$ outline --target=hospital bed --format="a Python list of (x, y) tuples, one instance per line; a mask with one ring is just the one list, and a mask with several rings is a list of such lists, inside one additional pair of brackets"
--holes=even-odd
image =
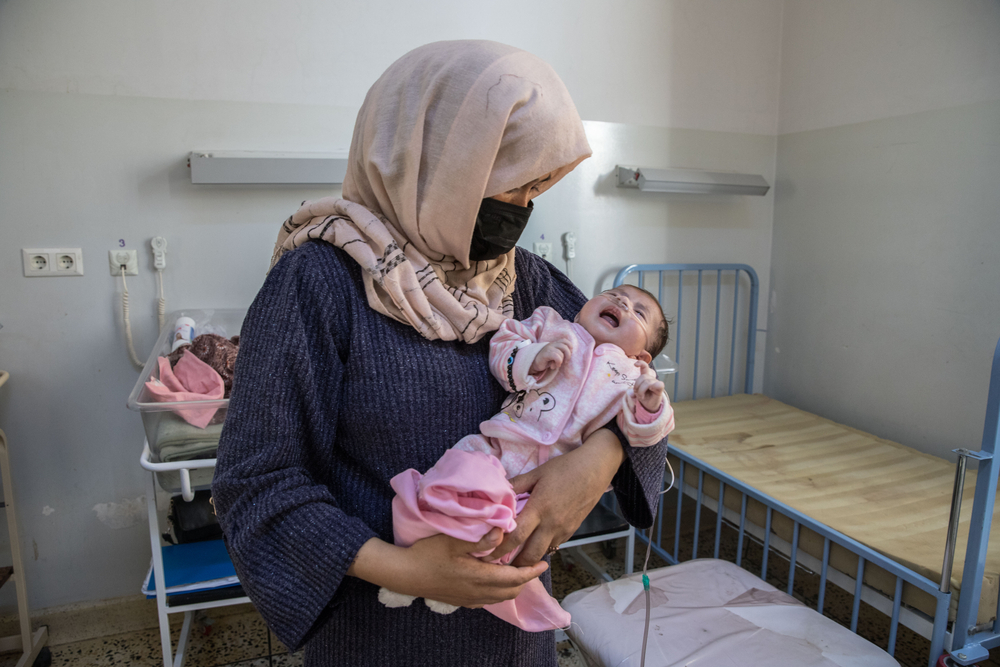
[[(651, 539), (653, 551), (670, 565), (696, 558), (719, 558), (725, 534), (735, 541), (735, 564), (750, 568), (746, 555), (755, 544), (754, 572), (765, 581), (781, 569), (781, 585), (789, 595), (796, 590), (796, 578), (819, 577), (815, 606), (820, 613), (828, 610), (828, 583), (848, 593), (851, 632), (857, 632), (862, 602), (885, 614), (889, 625), (888, 638), (872, 640), (891, 655), (895, 653), (900, 624), (925, 637), (931, 645), (925, 663), (969, 665), (988, 657), (988, 649), (1000, 643), (997, 592), (1000, 575), (1000, 547), (989, 545), (998, 471), (994, 461), (1000, 393), (1000, 344), (994, 356), (983, 442), (980, 451), (958, 450), (957, 465), (753, 393), (759, 282), (751, 266), (732, 264), (629, 265), (617, 274), (614, 284), (633, 283), (658, 295), (666, 313), (674, 318), (667, 350), (680, 369), (666, 384), (675, 409), (677, 428), (670, 436), (670, 461), (677, 478), (674, 491), (662, 498), (653, 529), (637, 536), (640, 553)], [(693, 514), (693, 529), (685, 549), (681, 550), (682, 517)], [(970, 470), (969, 460), (978, 461), (978, 470)]]

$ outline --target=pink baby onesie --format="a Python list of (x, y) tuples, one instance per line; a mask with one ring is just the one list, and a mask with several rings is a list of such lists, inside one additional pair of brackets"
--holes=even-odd
[[(509, 478), (533, 470), (551, 457), (576, 449), (590, 435), (614, 417), (632, 446), (645, 447), (659, 443), (674, 427), (673, 411), (664, 393), (660, 412), (652, 416), (638, 404), (631, 389), (640, 374), (640, 369), (618, 346), (611, 344), (596, 345), (593, 337), (580, 325), (563, 319), (553, 308), (543, 306), (535, 310), (530, 318), (522, 322), (511, 319), (502, 324), (490, 343), (490, 368), (495, 377), (511, 394), (505, 401), (500, 412), (480, 425), (480, 433), (464, 437), (454, 447), (467, 451), (483, 451), (499, 458)], [(564, 341), (572, 351), (557, 371), (550, 370), (541, 377), (533, 377), (529, 372), (533, 359), (548, 342)]]

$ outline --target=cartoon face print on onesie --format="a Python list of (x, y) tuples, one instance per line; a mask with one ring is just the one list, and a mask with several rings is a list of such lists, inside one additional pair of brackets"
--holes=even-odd
[(502, 411), (513, 421), (534, 416), (535, 421), (539, 421), (544, 413), (551, 411), (556, 407), (556, 399), (548, 392), (543, 392), (533, 389), (528, 391), (522, 390), (508, 396), (502, 406)]

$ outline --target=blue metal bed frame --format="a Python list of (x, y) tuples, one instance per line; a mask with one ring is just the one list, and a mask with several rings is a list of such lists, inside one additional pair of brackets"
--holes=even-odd
[[(977, 627), (976, 622), (999, 471), (994, 456), (1000, 436), (1000, 341), (993, 358), (982, 446), (980, 451), (954, 450), (959, 455), (952, 509), (941, 582), (935, 582), (739, 481), (735, 478), (677, 449), (670, 452), (681, 461), (677, 477), (677, 502), (672, 553), (663, 548), (663, 499), (661, 495), (653, 550), (670, 565), (683, 560), (679, 552), (682, 500), (686, 494), (696, 499), (693, 558), (698, 554), (698, 539), (707, 473), (719, 481), (714, 553), (718, 559), (726, 487), (742, 494), (741, 512), (727, 521), (738, 524), (737, 565), (741, 564), (743, 546), (748, 532), (761, 533), (759, 526), (747, 525), (748, 498), (766, 506), (766, 523), (762, 532), (763, 560), (760, 576), (766, 578), (769, 551), (781, 540), (776, 535), (772, 543), (772, 516), (775, 511), (793, 520), (793, 542), (784, 545), (789, 563), (787, 593), (792, 593), (796, 568), (811, 558), (799, 551), (799, 537), (802, 526), (823, 537), (823, 559), (818, 564), (820, 583), (816, 609), (823, 614), (827, 579), (854, 594), (850, 630), (857, 632), (861, 599), (891, 614), (887, 652), (894, 654), (901, 615), (930, 625), (930, 650), (927, 667), (933, 667), (944, 650), (953, 664), (968, 665), (988, 657), (988, 649), (1000, 645), (1000, 602), (994, 621)], [(680, 400), (680, 391), (690, 383), (690, 398), (715, 397), (720, 388), (716, 377), (725, 373), (725, 361), (720, 362), (720, 331), (729, 338), (728, 386), (725, 395), (733, 395), (734, 382), (743, 372), (743, 393), (753, 393), (759, 284), (755, 269), (743, 264), (658, 264), (627, 266), (617, 273), (613, 284), (633, 283), (657, 295), (662, 304), (668, 295), (663, 284), (677, 275), (676, 309), (671, 333), (674, 358), (682, 370), (674, 376), (671, 400)], [(951, 563), (953, 556), (966, 462), (970, 458), (977, 460), (979, 466), (964, 568), (955, 621), (948, 629)], [(710, 301), (711, 288), (705, 290), (705, 275), (715, 283), (713, 338), (710, 374), (711, 390), (699, 397), (699, 364), (705, 354), (701, 349), (703, 302)], [(863, 586), (864, 568), (869, 562), (896, 577), (893, 598)], [(928, 594), (936, 601), (933, 619), (902, 604), (904, 582)], [(831, 543), (858, 555), (857, 573), (832, 572), (829, 564)], [(694, 345), (687, 341), (691, 326), (684, 326), (684, 294), (694, 292), (696, 275)], [(730, 332), (725, 331), (719, 314), (729, 315), (721, 303), (732, 298)], [(684, 483), (687, 465), (698, 471), (697, 487)], [(736, 347), (746, 322), (746, 346)], [(646, 544), (652, 538), (652, 528), (648, 535), (636, 534)], [(655, 283), (650, 286), (649, 274), (655, 274)], [(750, 284), (741, 291), (741, 282)]]

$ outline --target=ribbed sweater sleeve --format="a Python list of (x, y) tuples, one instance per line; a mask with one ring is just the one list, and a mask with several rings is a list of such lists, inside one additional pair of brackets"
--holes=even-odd
[(376, 533), (360, 519), (349, 516), (341, 509), (342, 501), (330, 487), (318, 481), (315, 474), (323, 465), (322, 450), (336, 437), (339, 397), (344, 376), (343, 355), (350, 310), (340, 298), (344, 290), (317, 289), (317, 282), (336, 278), (298, 269), (297, 253), (291, 253), (270, 272), (245, 320), (228, 414), (221, 438), (213, 489), (216, 507), (240, 581), (271, 628), (292, 649), (298, 648), (337, 590), (361, 545)]

